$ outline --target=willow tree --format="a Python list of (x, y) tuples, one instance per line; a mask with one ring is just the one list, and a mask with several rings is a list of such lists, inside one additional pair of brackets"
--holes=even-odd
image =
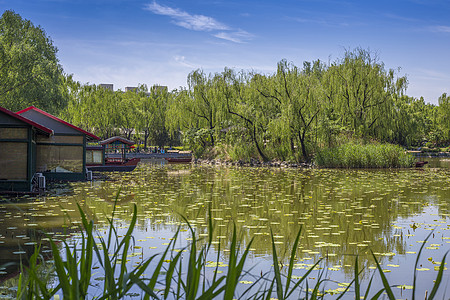
[(67, 100), (63, 94), (63, 82), (64, 80), (63, 71), (56, 56), (57, 50), (52, 41), (41, 27), (33, 25), (31, 21), (24, 19), (12, 11), (8, 10), (3, 13), (0, 19), (0, 105), (14, 111), (22, 109), (30, 105), (35, 105), (42, 109), (55, 114), (66, 106)]
[(65, 120), (78, 126), (94, 133), (103, 138), (107, 138), (115, 134), (119, 123), (119, 117), (121, 113), (120, 108), (121, 93), (108, 90), (98, 86), (92, 85), (81, 85), (78, 83), (72, 83), (69, 95), (69, 101), (66, 109), (61, 114)]
[(266, 145), (268, 126), (270, 118), (273, 112), (273, 108), (271, 103), (267, 102), (255, 88), (251, 86), (251, 82), (257, 75), (242, 71), (238, 73), (230, 69), (225, 69), (221, 76), (222, 83), (220, 92), (225, 102), (227, 112), (231, 117), (230, 121), (234, 130), (239, 132), (241, 141), (240, 147), (247, 148), (246, 151), (248, 154), (252, 147), (256, 150), (259, 157), (264, 161), (268, 161), (269, 157), (264, 149)]
[(168, 115), (167, 124), (170, 128), (172, 133), (176, 130), (181, 130), (186, 144), (197, 149), (195, 154), (200, 155), (204, 150), (215, 147), (216, 143), (216, 135), (220, 130), (224, 115), (224, 108), (217, 94), (218, 75), (207, 75), (201, 70), (195, 70), (188, 75), (188, 88), (180, 91), (176, 91), (174, 97), (171, 101), (168, 110)]
[(332, 80), (328, 81), (332, 86), (326, 89), (333, 91), (333, 103), (340, 115), (342, 124), (354, 133), (357, 137), (382, 136), (385, 124), (390, 121), (384, 118), (393, 109), (393, 105), (392, 95), (399, 92), (405, 88), (406, 84), (406, 78), (395, 78), (396, 72), (391, 69), (386, 71), (383, 63), (379, 62), (377, 56), (367, 50), (358, 48), (353, 51), (347, 51), (342, 59), (338, 60), (329, 67), (328, 72), (331, 72)]
[(450, 96), (445, 93), (444, 93), (439, 97), (438, 102), (439, 106), (438, 107), (438, 126), (442, 132), (442, 136), (443, 138), (442, 143), (447, 145), (448, 147), (450, 143)]
[(387, 126), (385, 131), (386, 141), (392, 143), (407, 146), (419, 145), (427, 134), (426, 131), (429, 126), (427, 124), (425, 115), (426, 105), (424, 99), (418, 99), (404, 95), (393, 95), (394, 109), (384, 117), (389, 120), (389, 125)]
[(301, 159), (296, 150), (301, 148), (301, 157), (306, 160), (309, 160), (309, 145), (312, 143), (311, 134), (314, 123), (321, 109), (321, 102), (324, 97), (320, 79), (322, 71), (320, 67), (320, 61), (315, 63), (315, 69), (310, 68), (300, 69), (292, 63), (282, 60), (278, 64), (276, 73), (265, 80), (261, 80), (261, 76), (257, 76), (254, 81), (257, 91), (268, 101), (275, 101), (274, 110), (269, 126), (272, 138), (279, 141), (275, 144), (273, 140), (274, 147), (286, 148), (286, 142), (288, 143), (292, 156), (297, 160)]
[(140, 100), (140, 96), (138, 92), (134, 90), (132, 90), (122, 93), (120, 92), (116, 94), (118, 102), (117, 104), (118, 112), (115, 116), (116, 124), (117, 128), (120, 128), (121, 133), (124, 134), (127, 139), (131, 139), (133, 133), (138, 125), (138, 120), (137, 115), (138, 111), (138, 107)]
[(154, 145), (163, 146), (169, 142), (169, 133), (166, 127), (166, 112), (169, 99), (172, 95), (166, 89), (159, 86), (154, 86), (149, 89), (144, 85), (140, 85), (138, 93), (139, 100), (135, 117), (137, 122), (136, 125), (136, 131), (138, 134), (142, 132), (144, 136), (144, 149), (147, 149), (147, 143), (149, 139)]

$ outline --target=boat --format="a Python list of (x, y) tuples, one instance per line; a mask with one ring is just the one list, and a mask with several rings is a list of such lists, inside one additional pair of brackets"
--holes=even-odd
[(137, 166), (141, 159), (137, 158), (133, 158), (126, 161), (119, 163), (115, 161), (109, 161), (107, 160), (104, 165), (87, 165), (86, 168), (91, 171), (104, 172), (112, 172), (116, 171), (121, 172), (130, 172), (134, 170)]
[(104, 172), (112, 172), (116, 171), (121, 172), (131, 172), (136, 168), (141, 158), (127, 158), (126, 153), (130, 150), (134, 148), (134, 142), (119, 136), (116, 136), (99, 142), (99, 145), (89, 146), (86, 147), (86, 167), (89, 171)]
[(422, 167), (426, 164), (428, 164), (428, 161), (420, 161), (415, 163), (415, 167), (418, 168)]
[(192, 161), (192, 157), (165, 157), (166, 161), (170, 163), (187, 163)]

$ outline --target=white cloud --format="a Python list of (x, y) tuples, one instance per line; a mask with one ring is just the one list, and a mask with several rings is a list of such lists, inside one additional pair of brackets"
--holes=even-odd
[(254, 36), (249, 33), (245, 31), (241, 30), (234, 32), (220, 32), (216, 34), (214, 34), (215, 37), (226, 40), (231, 41), (237, 43), (243, 43), (249, 40)]
[(150, 4), (145, 5), (145, 9), (150, 11), (155, 14), (167, 16), (171, 18), (173, 23), (177, 25), (190, 30), (210, 32), (213, 31), (218, 31), (212, 35), (217, 38), (237, 43), (243, 43), (249, 40), (253, 37), (250, 33), (242, 30), (236, 30), (226, 25), (211, 17), (191, 14), (182, 10), (158, 4), (155, 1)]
[(179, 9), (173, 8), (166, 6), (161, 5), (155, 2), (146, 5), (145, 9), (157, 14), (171, 17), (176, 25), (192, 30), (199, 31), (227, 30), (231, 29), (226, 25), (210, 17), (202, 15), (193, 15)]
[(182, 66), (187, 67), (193, 69), (197, 67), (193, 64), (189, 62), (187, 62), (185, 56), (179, 55), (177, 55), (173, 57), (173, 58), (177, 64), (178, 64)]
[(450, 33), (450, 26), (435, 26), (431, 27), (431, 29), (433, 32)]
[(447, 81), (447, 83), (450, 79), (450, 76), (446, 73), (440, 71), (428, 69), (417, 69), (417, 73), (416, 77), (420, 79), (427, 80), (440, 81), (444, 82)]
[(350, 26), (350, 24), (346, 22), (340, 22), (331, 17), (327, 19), (322, 19), (318, 18), (314, 19), (313, 18), (309, 19), (305, 18), (297, 18), (288, 17), (287, 20), (291, 20), (299, 23), (308, 24), (314, 24), (322, 26), (333, 27), (346, 27)]
[(412, 22), (420, 22), (420, 20), (419, 19), (407, 17), (391, 13), (385, 13), (384, 16), (388, 18), (401, 21)]

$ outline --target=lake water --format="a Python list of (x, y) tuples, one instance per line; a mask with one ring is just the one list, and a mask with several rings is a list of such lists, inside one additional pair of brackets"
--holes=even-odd
[[(390, 283), (396, 286), (412, 285), (416, 255), (429, 233), (417, 270), (418, 282), (416, 294), (421, 300), (430, 292), (442, 258), (450, 248), (450, 160), (430, 160), (430, 164), (423, 169), (385, 170), (286, 169), (268, 168), (231, 168), (143, 163), (132, 173), (110, 173), (107, 180), (53, 185), (45, 197), (3, 201), (0, 205), (0, 263), (3, 267), (0, 273), (5, 279), (17, 274), (17, 261), (28, 258), (34, 250), (34, 243), (51, 236), (56, 239), (70, 237), (76, 242), (79, 222), (77, 203), (94, 219), (102, 235), (117, 198), (116, 216), (120, 235), (126, 231), (135, 203), (138, 210), (138, 224), (134, 232), (136, 257), (130, 258), (130, 265), (165, 250), (170, 239), (181, 225), (182, 231), (176, 245), (181, 248), (189, 243), (190, 237), (183, 215), (202, 237), (207, 236), (209, 210), (215, 226), (213, 245), (226, 249), (229, 244), (234, 223), (243, 244), (254, 238), (246, 268), (251, 271), (240, 285), (242, 290), (259, 275), (272, 269), (272, 241), (269, 232), (273, 232), (279, 258), (286, 264), (295, 237), (301, 227), (301, 237), (293, 275), (300, 276), (321, 258), (320, 266), (308, 276), (312, 283), (320, 276), (332, 279), (323, 284), (324, 290), (337, 292), (353, 279), (355, 257), (358, 256), (364, 288), (377, 267), (369, 251), (375, 253)], [(450, 272), (446, 269), (439, 298), (450, 298)], [(393, 287), (398, 299), (410, 299), (411, 290)], [(371, 290), (378, 291), (382, 286), (379, 274), (375, 274)], [(219, 257), (226, 263), (226, 252)], [(343, 298), (353, 299), (352, 293)], [(101, 274), (93, 274), (101, 280)]]

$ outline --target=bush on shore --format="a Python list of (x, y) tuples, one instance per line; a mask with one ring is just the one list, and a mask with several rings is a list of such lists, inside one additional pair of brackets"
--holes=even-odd
[(315, 164), (320, 167), (343, 168), (404, 168), (413, 166), (415, 158), (411, 155), (405, 152), (403, 148), (397, 145), (389, 144), (363, 144), (354, 142), (350, 142), (333, 148), (326, 148), (319, 151), (318, 152), (315, 157)]

